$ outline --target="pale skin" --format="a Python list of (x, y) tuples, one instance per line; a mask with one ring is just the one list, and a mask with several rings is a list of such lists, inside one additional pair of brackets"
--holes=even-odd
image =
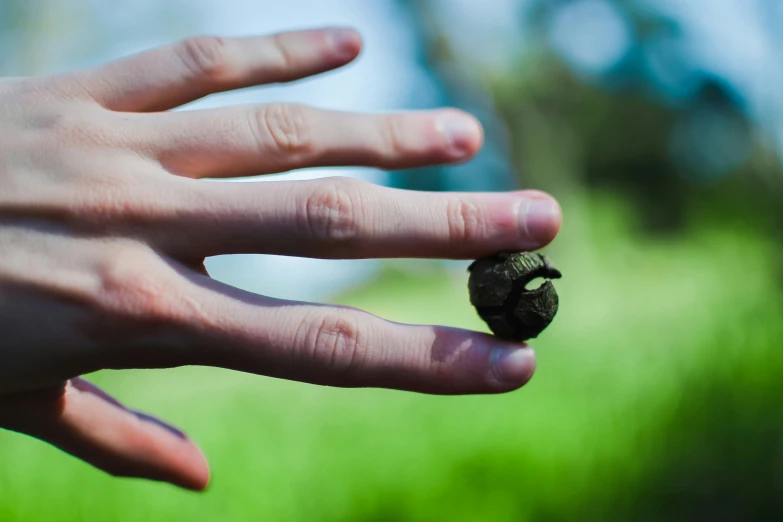
[(486, 334), (454, 328), (397, 324), (356, 309), (273, 299), (229, 287), (209, 277), (203, 263), (206, 257), (237, 252), (345, 259), (394, 257), (472, 259), (502, 251), (534, 250), (548, 244), (560, 230), (561, 209), (551, 197), (535, 190), (500, 193), (432, 193), (401, 191), (343, 178), (246, 184), (203, 181), (327, 165), (355, 165), (394, 169), (468, 161), (482, 146), (482, 129), (473, 117), (454, 109), (379, 115), (352, 114), (284, 104), (178, 112), (169, 110), (215, 92), (302, 78), (341, 66), (358, 56), (362, 39), (351, 29), (323, 29), (241, 39), (198, 37), (92, 69), (43, 78), (10, 78), (0, 83), (0, 427), (39, 438), (113, 475), (158, 480), (199, 491), (207, 486), (210, 472), (203, 454), (186, 436), (152, 417), (130, 410), (79, 376), (102, 369), (158, 368), (203, 365), (316, 384), (346, 387), (379, 387), (438, 394), (503, 393), (522, 387), (532, 376), (536, 361), (530, 346), (505, 342)]

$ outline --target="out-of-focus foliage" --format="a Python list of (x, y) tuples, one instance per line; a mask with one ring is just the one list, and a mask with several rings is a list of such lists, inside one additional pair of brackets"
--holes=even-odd
[[(631, 8), (640, 2), (614, 2), (614, 6), (629, 24), (633, 38), (621, 60), (599, 77), (583, 78), (546, 46), (538, 54), (522, 64), (522, 72), (498, 78), (495, 83), (500, 110), (518, 138), (520, 162), (546, 160), (553, 150), (572, 158), (568, 171), (587, 187), (610, 188), (634, 202), (640, 219), (648, 230), (680, 230), (696, 210), (708, 213), (710, 219), (728, 218), (763, 219), (775, 214), (783, 186), (777, 151), (771, 147), (771, 137), (764, 134), (747, 113), (737, 90), (728, 80), (697, 69), (698, 63), (680, 74), (679, 82), (662, 83), (649, 59), (665, 41), (670, 49), (685, 54), (684, 27), (649, 9)], [(566, 6), (569, 2), (538, 2), (532, 18), (547, 27), (547, 18), (555, 17), (557, 5)], [(681, 56), (670, 50), (668, 55), (658, 57), (657, 69), (685, 68)], [(532, 166), (527, 171), (536, 184), (557, 186), (551, 183)], [(779, 218), (766, 224), (776, 226)]]
[[(634, 203), (636, 219), (646, 232), (677, 232), (692, 218), (756, 220), (773, 234), (780, 230), (779, 200), (783, 192), (783, 178), (774, 131), (761, 123), (736, 85), (697, 61), (689, 50), (688, 28), (670, 12), (649, 2), (589, 0), (528, 0), (517, 24), (526, 44), (518, 54), (512, 45), (504, 50), (511, 64), (503, 69), (484, 67), (490, 56), (462, 58), (458, 50), (463, 33), (450, 33), (441, 1), (412, 2), (402, 0), (419, 14), (424, 42), (428, 44), (427, 61), (447, 92), (455, 87), (441, 70), (463, 70), (464, 93), (491, 91), (493, 111), (505, 124), (520, 185), (558, 191), (599, 188), (612, 191)], [(612, 24), (593, 21), (605, 17), (622, 28), (621, 35), (608, 44), (617, 51), (601, 50), (601, 41), (612, 38), (597, 34), (585, 34), (592, 40), (584, 41), (566, 36), (592, 26), (611, 32)], [(720, 42), (713, 42), (716, 53), (721, 53)], [(592, 44), (600, 49), (586, 52)], [(770, 63), (770, 71), (781, 67)], [(484, 173), (474, 169), (474, 177)]]

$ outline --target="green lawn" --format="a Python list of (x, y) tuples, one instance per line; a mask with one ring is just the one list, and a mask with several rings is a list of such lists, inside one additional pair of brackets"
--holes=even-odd
[[(780, 473), (782, 411), (778, 397), (783, 397), (780, 298), (772, 280), (774, 255), (765, 241), (749, 231), (701, 228), (678, 240), (637, 239), (626, 226), (626, 214), (609, 200), (595, 200), (567, 214), (563, 233), (549, 252), (565, 277), (556, 283), (562, 301), (558, 317), (537, 343), (538, 373), (527, 387), (510, 395), (481, 397), (431, 397), (392, 391), (328, 389), (209, 369), (103, 373), (92, 378), (124, 401), (176, 423), (204, 447), (213, 467), (213, 483), (205, 494), (186, 493), (164, 485), (111, 479), (43, 444), (9, 433), (0, 433), (0, 521), (173, 521), (298, 520), (452, 521), (697, 520), (707, 512), (744, 514), (751, 501), (757, 521), (778, 513)], [(484, 328), (468, 304), (465, 272), (406, 271), (391, 262), (388, 271), (377, 281), (335, 299), (396, 321)]]

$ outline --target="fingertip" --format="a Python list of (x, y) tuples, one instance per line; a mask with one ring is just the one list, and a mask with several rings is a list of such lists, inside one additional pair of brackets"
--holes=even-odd
[(197, 479), (193, 482), (197, 485), (196, 491), (205, 491), (211, 485), (212, 473), (208, 462), (202, 451), (196, 445), (200, 458), (200, 465), (198, 473), (193, 476)]
[(360, 34), (355, 30), (351, 28), (332, 28), (327, 31), (327, 37), (332, 55), (338, 60), (342, 62), (348, 62), (356, 58), (361, 51), (362, 45), (362, 39)]
[(511, 345), (503, 344), (493, 348), (490, 353), (490, 365), (492, 377), (505, 391), (509, 391), (520, 388), (529, 382), (533, 376), (536, 366), (536, 360), (535, 353), (529, 345)]
[(198, 471), (192, 475), (190, 483), (190, 490), (198, 492), (203, 492), (207, 490), (211, 483), (211, 472), (205, 459), (202, 466)]
[[(206, 458), (202, 450), (183, 432), (173, 426), (150, 415), (138, 412), (131, 412), (147, 426), (152, 426), (151, 437), (147, 441), (154, 457), (149, 461), (148, 478), (162, 480), (185, 489), (196, 491), (203, 491), (208, 487), (210, 480), (210, 469)], [(143, 470), (141, 476), (148, 475)]]
[(524, 197), (519, 218), (521, 227), (525, 235), (537, 248), (541, 248), (552, 242), (559, 232), (562, 224), (562, 210), (556, 199), (546, 193), (537, 191), (528, 191)]
[(440, 112), (436, 118), (435, 125), (443, 140), (447, 153), (453, 161), (464, 161), (476, 155), (483, 145), (484, 135), (481, 123), (472, 115), (456, 109), (447, 109)]
[(211, 479), (211, 472), (207, 461), (202, 451), (195, 444), (191, 443), (189, 449), (184, 452), (181, 464), (176, 471), (176, 475), (169, 481), (173, 484), (192, 491), (201, 492), (206, 490), (209, 486)]

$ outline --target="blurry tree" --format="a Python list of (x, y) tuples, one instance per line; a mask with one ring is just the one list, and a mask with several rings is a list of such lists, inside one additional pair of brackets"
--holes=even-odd
[[(529, 0), (518, 22), (526, 43), (524, 52), (506, 50), (514, 60), (510, 69), (490, 70), (481, 63), (468, 63), (453, 50), (454, 36), (449, 34), (435, 0), (403, 1), (418, 18), (425, 50), (423, 56), (451, 99), (460, 99), (459, 92), (483, 92), (483, 113), (491, 115), (490, 146), (495, 136), (502, 136), (520, 184), (550, 190), (562, 197), (570, 191), (592, 188), (615, 191), (630, 202), (645, 230), (658, 233), (683, 231), (691, 218), (719, 219), (766, 226), (772, 233), (782, 230), (778, 208), (783, 186), (778, 152), (771, 136), (750, 117), (744, 100), (729, 81), (686, 59), (687, 27), (649, 3), (626, 0), (607, 1)], [(616, 60), (602, 68), (584, 69), (563, 53), (554, 39), (552, 26), (561, 23), (563, 11), (578, 5), (614, 15), (627, 32)], [(461, 71), (457, 82), (442, 71)], [(579, 24), (584, 17), (572, 16), (568, 23)]]
[(436, 92), (435, 99), (425, 99), (423, 106), (419, 92), (412, 92), (410, 107), (420, 109), (436, 106), (451, 106), (460, 108), (476, 116), (482, 123), (485, 133), (485, 146), (475, 159), (468, 164), (453, 166), (439, 166), (392, 174), (392, 184), (406, 188), (420, 190), (483, 191), (509, 190), (515, 187), (516, 181), (511, 158), (509, 136), (502, 119), (495, 108), (492, 94), (488, 85), (477, 78), (475, 69), (468, 67), (450, 52), (448, 43), (431, 20), (432, 11), (428, 3), (415, 0), (398, 0), (410, 13), (410, 22), (416, 31), (420, 52), (418, 59), (432, 88)]
[[(617, 63), (596, 75), (583, 75), (552, 49), (547, 30), (559, 9), (574, 2), (534, 0), (527, 28), (538, 43), (539, 56), (526, 58), (542, 65), (529, 72), (497, 79), (498, 103), (514, 134), (520, 137), (523, 156), (552, 154), (541, 147), (525, 146), (543, 117), (553, 133), (548, 149), (566, 147), (578, 158), (570, 172), (588, 186), (614, 189), (631, 200), (647, 230), (676, 231), (684, 227), (693, 208), (709, 213), (712, 219), (734, 216), (766, 218), (777, 205), (781, 182), (780, 169), (775, 152), (746, 112), (743, 101), (729, 81), (684, 62), (686, 29), (673, 19), (637, 2), (621, 1), (610, 3), (631, 28), (628, 49)], [(681, 69), (680, 77), (665, 84), (649, 61), (652, 55), (659, 55), (657, 69)], [(568, 136), (562, 144), (555, 137)], [(663, 41), (667, 52), (661, 57)]]

